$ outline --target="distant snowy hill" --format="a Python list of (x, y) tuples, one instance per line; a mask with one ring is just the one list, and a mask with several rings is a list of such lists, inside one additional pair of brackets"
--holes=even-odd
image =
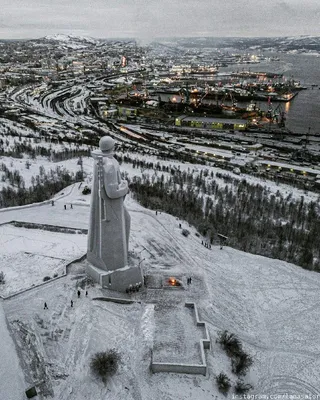
[(71, 34), (52, 34), (54, 35), (49, 35), (39, 40), (54, 42), (55, 42), (62, 47), (65, 47), (74, 49), (78, 49), (85, 48), (89, 46), (95, 45), (99, 42), (98, 41), (90, 37), (79, 36)]
[(315, 52), (320, 53), (320, 36), (305, 36), (276, 37), (272, 38), (263, 38), (243, 39), (243, 45), (253, 44), (261, 47), (261, 49), (265, 49), (270, 48), (278, 51), (285, 52), (298, 51), (296, 52), (306, 53)]
[(264, 50), (268, 50), (286, 52), (290, 52), (294, 51), (304, 53), (320, 53), (320, 36), (314, 36), (304, 35), (302, 36), (278, 37), (257, 37), (247, 38), (239, 37), (217, 38), (213, 37), (191, 38), (187, 38), (171, 39), (171, 45), (175, 42), (180, 46), (185, 47), (183, 46), (189, 47), (191, 44), (196, 47), (216, 47), (220, 48), (231, 47), (236, 49), (245, 50), (252, 48)]

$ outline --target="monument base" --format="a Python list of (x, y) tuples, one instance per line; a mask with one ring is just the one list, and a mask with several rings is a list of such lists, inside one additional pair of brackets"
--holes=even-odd
[(86, 273), (90, 276), (104, 288), (121, 292), (126, 292), (132, 288), (140, 288), (143, 284), (143, 278), (142, 271), (140, 266), (136, 267), (131, 267), (127, 266), (120, 269), (115, 270), (111, 271), (106, 271), (96, 267), (89, 263), (88, 263), (86, 267)]

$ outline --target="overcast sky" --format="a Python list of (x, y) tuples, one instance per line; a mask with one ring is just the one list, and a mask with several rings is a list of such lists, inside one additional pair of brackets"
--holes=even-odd
[(70, 33), (98, 38), (121, 37), (132, 37), (148, 40), (158, 37), (175, 36), (265, 36), (320, 35), (320, 0), (0, 0), (0, 38), (37, 38), (56, 33)]

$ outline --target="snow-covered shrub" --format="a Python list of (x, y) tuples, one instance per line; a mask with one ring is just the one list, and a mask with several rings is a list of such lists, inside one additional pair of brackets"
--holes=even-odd
[(87, 186), (86, 185), (82, 191), (82, 194), (86, 195), (91, 193), (91, 189)]
[(217, 376), (216, 377), (216, 381), (218, 388), (218, 390), (222, 393), (227, 394), (231, 386), (230, 380), (227, 376), (227, 375), (222, 372)]
[(232, 372), (233, 372), (239, 376), (244, 375), (245, 375), (250, 367), (253, 363), (253, 360), (251, 356), (247, 354), (242, 350), (241, 351), (238, 355), (235, 355), (232, 359)]
[(105, 384), (107, 378), (115, 374), (118, 368), (120, 359), (120, 355), (113, 349), (103, 352), (99, 352), (94, 355), (91, 360), (90, 365), (93, 374), (102, 379)]
[(183, 228), (182, 233), (185, 237), (188, 237), (190, 233), (190, 231), (186, 229), (184, 229)]
[(244, 394), (248, 392), (249, 390), (253, 389), (253, 386), (247, 383), (245, 383), (241, 380), (238, 380), (234, 388), (236, 394)]
[(3, 271), (0, 271), (0, 284), (5, 284), (5, 275)]
[(235, 334), (231, 333), (230, 333), (226, 330), (222, 332), (218, 332), (218, 339), (217, 341), (221, 346), (227, 353), (229, 357), (231, 357), (240, 354), (242, 351), (242, 345), (240, 341)]
[(43, 278), (43, 282), (49, 281), (51, 278), (50, 276), (46, 276)]
[(242, 344), (236, 335), (226, 330), (218, 333), (218, 337), (217, 341), (226, 352), (231, 359), (232, 365), (232, 372), (239, 376), (245, 375), (250, 367), (253, 363), (253, 360), (251, 356), (245, 353), (243, 349)]

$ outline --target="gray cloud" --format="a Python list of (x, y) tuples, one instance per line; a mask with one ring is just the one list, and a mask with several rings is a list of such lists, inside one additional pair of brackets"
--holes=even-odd
[(245, 36), (265, 36), (311, 34), (320, 35), (318, 19), (320, 14), (320, 9), (318, 0), (255, 0), (243, 0), (239, 3), (232, 0), (125, 0), (79, 0), (75, 1), (63, 0), (1, 0), (0, 19), (3, 23), (0, 27), (0, 37), (7, 38), (26, 38), (37, 37), (55, 33), (66, 33), (79, 32), (96, 37), (130, 37), (134, 36), (143, 39), (149, 39), (161, 36), (230, 36), (238, 35)]

